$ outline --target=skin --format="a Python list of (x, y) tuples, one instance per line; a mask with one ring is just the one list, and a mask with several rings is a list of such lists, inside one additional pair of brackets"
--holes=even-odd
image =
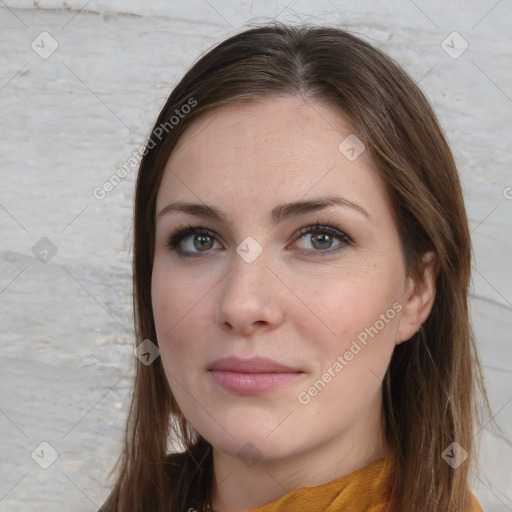
[[(337, 147), (353, 131), (345, 118), (332, 107), (297, 96), (278, 96), (222, 108), (197, 121), (182, 135), (167, 164), (157, 198), (157, 219), (152, 287), (153, 310), (162, 363), (177, 403), (193, 427), (212, 444), (214, 461), (213, 508), (219, 512), (237, 512), (265, 504), (292, 489), (326, 483), (375, 462), (393, 452), (384, 437), (384, 419), (382, 411), (382, 382), (395, 345), (410, 338), (427, 318), (435, 297), (434, 256), (426, 253), (427, 272), (416, 282), (406, 274), (399, 234), (383, 187), (366, 150), (354, 161), (349, 161)], [(230, 355), (267, 357), (304, 372), (297, 379), (271, 391), (253, 395), (238, 395), (217, 386), (206, 367), (216, 359)], [(308, 390), (348, 349), (360, 333), (374, 324), (397, 302), (402, 309), (344, 366), (306, 405), (298, 401), (298, 394)], [(274, 225), (269, 213), (276, 205), (321, 197), (334, 194), (359, 204), (368, 216), (353, 208), (337, 205), (292, 217)], [(206, 247), (194, 242), (194, 234), (182, 240), (180, 248), (200, 255), (186, 258), (167, 246), (168, 237), (181, 225), (190, 223), (214, 231), (215, 239), (206, 238)], [(175, 211), (158, 215), (165, 206), (176, 201), (211, 204), (226, 213), (229, 223)], [(297, 230), (318, 223), (335, 227), (350, 235), (354, 241), (347, 245), (335, 237), (322, 243), (313, 241), (314, 234), (299, 235)], [(262, 247), (262, 253), (249, 264), (235, 250), (249, 235)], [(251, 466), (236, 455), (249, 441), (256, 462)]]

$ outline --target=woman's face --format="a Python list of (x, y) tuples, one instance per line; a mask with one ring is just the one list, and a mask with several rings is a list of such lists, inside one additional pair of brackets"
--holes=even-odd
[[(226, 107), (199, 120), (184, 133), (168, 161), (157, 199), (156, 247), (152, 279), (152, 301), (161, 360), (174, 395), (186, 419), (219, 452), (229, 456), (269, 459), (289, 457), (335, 445), (345, 451), (367, 449), (381, 428), (381, 385), (395, 344), (413, 334), (400, 321), (408, 289), (399, 235), (382, 185), (365, 150), (358, 156), (361, 149), (348, 124), (334, 108), (297, 97), (275, 97)], [(172, 248), (168, 239), (189, 224), (204, 231), (187, 234)], [(254, 361), (256, 357), (275, 361)]]

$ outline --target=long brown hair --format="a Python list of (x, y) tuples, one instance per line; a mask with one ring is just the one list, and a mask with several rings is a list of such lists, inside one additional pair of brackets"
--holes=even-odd
[[(166, 162), (182, 132), (204, 114), (232, 102), (275, 95), (301, 95), (309, 100), (330, 104), (345, 114), (366, 146), (385, 186), (401, 237), (408, 275), (421, 276), (421, 257), (429, 250), (437, 255), (439, 272), (436, 279), (436, 298), (431, 313), (419, 332), (408, 341), (396, 346), (383, 382), (383, 406), (386, 419), (386, 434), (397, 455), (393, 489), (393, 511), (432, 512), (465, 512), (470, 509), (469, 466), (475, 455), (474, 424), (481, 426), (476, 399), (478, 390), (490, 411), (468, 313), (468, 290), (471, 268), (471, 241), (461, 187), (454, 159), (430, 104), (411, 78), (389, 57), (365, 41), (341, 29), (303, 25), (295, 26), (274, 23), (244, 30), (215, 46), (198, 60), (175, 87), (157, 119), (140, 166), (136, 188), (134, 215), (134, 309), (137, 344), (148, 338), (157, 344), (150, 289), (154, 251), (156, 197)], [(202, 510), (209, 496), (212, 479), (212, 453), (210, 444), (191, 428), (175, 402), (159, 357), (149, 366), (138, 362), (123, 451), (117, 465), (117, 480), (102, 512)], [(455, 469), (443, 460), (442, 453), (454, 441), (468, 453), (468, 459)], [(181, 452), (169, 454), (170, 442), (179, 443)]]

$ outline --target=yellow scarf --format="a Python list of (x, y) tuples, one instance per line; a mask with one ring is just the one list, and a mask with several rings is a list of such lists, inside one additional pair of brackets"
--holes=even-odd
[[(305, 487), (290, 491), (285, 495), (251, 511), (252, 512), (365, 512), (389, 512), (391, 504), (390, 500), (392, 480), (395, 466), (395, 458), (392, 454), (370, 465), (328, 483), (312, 487)], [(478, 501), (472, 494), (473, 504), (471, 512), (484, 512)]]

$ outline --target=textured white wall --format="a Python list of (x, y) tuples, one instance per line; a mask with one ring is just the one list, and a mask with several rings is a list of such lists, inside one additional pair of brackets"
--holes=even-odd
[[(1, 306), (0, 426), (2, 462), (0, 511), (67, 510), (94, 512), (107, 494), (107, 475), (119, 451), (133, 369), (130, 270), (132, 195), (136, 168), (102, 200), (94, 198), (92, 190), (101, 185), (139, 149), (174, 84), (201, 52), (252, 21), (278, 20), (337, 23), (361, 34), (396, 58), (427, 93), (452, 144), (461, 173), (474, 242), (473, 319), (495, 417), (504, 431), (486, 428), (474, 489), (487, 512), (512, 510), (512, 271), (512, 180), (511, 169), (512, 67), (510, 63), (512, 8), (510, 1), (434, 2), (394, 0), (381, 5), (368, 0), (319, 2), (196, 0), (189, 2), (163, 1), (7, 0), (0, 2), (0, 116), (1, 184), (0, 193), (1, 246), (0, 302)], [(448, 39), (448, 55), (440, 44), (455, 30), (464, 39)], [(467, 50), (455, 59), (455, 52), (467, 41)]]

